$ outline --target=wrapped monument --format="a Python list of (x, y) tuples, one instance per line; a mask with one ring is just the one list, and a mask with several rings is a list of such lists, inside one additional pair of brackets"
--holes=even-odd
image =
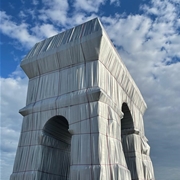
[(143, 119), (143, 115), (146, 108), (146, 104), (140, 92), (106, 33), (99, 20), (96, 18), (92, 20), (73, 28), (37, 43), (26, 56), (21, 63), (22, 68), (29, 78), (26, 106), (19, 111), (24, 118), (13, 170), (10, 180), (155, 180), (152, 163), (149, 156), (150, 150), (144, 131)]

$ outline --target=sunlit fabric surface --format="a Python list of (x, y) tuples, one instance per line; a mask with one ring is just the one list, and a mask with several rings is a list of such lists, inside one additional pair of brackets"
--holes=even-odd
[(19, 111), (23, 116), (22, 129), (13, 170), (10, 180), (155, 180), (152, 163), (150, 157), (150, 149), (144, 132), (143, 115), (146, 108), (146, 104), (139, 90), (106, 33), (99, 20), (95, 19), (49, 38), (36, 44), (22, 61), (21, 66), (29, 78), (26, 106)]

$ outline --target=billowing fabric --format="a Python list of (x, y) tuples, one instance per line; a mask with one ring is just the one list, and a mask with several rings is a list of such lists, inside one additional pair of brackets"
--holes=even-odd
[(14, 168), (10, 180), (118, 180), (155, 180), (152, 163), (150, 157), (150, 148), (145, 137), (143, 121), (143, 115), (146, 108), (146, 104), (139, 90), (106, 33), (99, 20), (97, 18), (47, 39), (36, 44), (22, 61), (21, 66), (29, 78), (26, 106), (19, 111), (24, 116), (23, 121), (21, 134), (14, 164)]

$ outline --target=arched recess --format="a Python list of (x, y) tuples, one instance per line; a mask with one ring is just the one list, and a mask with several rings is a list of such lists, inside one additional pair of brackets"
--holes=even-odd
[(121, 132), (122, 136), (124, 134), (132, 133), (134, 130), (134, 125), (133, 120), (131, 114), (131, 113), (127, 104), (128, 103), (123, 103), (122, 105), (122, 109), (121, 109), (124, 115), (122, 119), (121, 120)]
[(134, 125), (133, 120), (131, 114), (131, 113), (127, 104), (128, 103), (123, 103), (122, 105), (122, 109), (121, 109), (124, 115), (122, 119), (121, 120), (121, 136), (123, 151), (124, 153), (127, 166), (131, 174), (131, 179), (133, 176), (133, 167), (131, 163), (131, 161), (129, 155), (130, 155), (132, 146), (134, 146), (134, 143), (131, 141), (134, 141), (131, 134), (135, 133), (134, 132)]
[(70, 165), (71, 145), (71, 135), (68, 130), (69, 126), (68, 122), (66, 118), (62, 116), (55, 116), (53, 117), (47, 121), (43, 128), (43, 135), (44, 139), (42, 143), (43, 147), (42, 148), (42, 152), (43, 160), (42, 171), (48, 173), (50, 179), (56, 179), (58, 178), (64, 180), (69, 180)]

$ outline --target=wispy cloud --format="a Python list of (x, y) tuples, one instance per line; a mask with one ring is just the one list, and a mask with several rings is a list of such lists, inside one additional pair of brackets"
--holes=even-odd
[(36, 6), (37, 5), (39, 4), (38, 0), (33, 0), (32, 3), (32, 4)]
[(53, 25), (49, 24), (40, 24), (42, 25), (37, 25), (30, 30), (38, 37), (41, 37), (42, 39), (45, 38), (50, 37), (58, 33), (58, 31)]
[(19, 16), (21, 18), (26, 18), (28, 16), (22, 11), (20, 11)]
[(51, 21), (52, 23), (56, 23), (56, 24), (58, 23), (60, 25), (64, 25), (66, 24), (67, 14), (69, 9), (69, 5), (67, 0), (50, 0), (52, 1), (46, 0), (44, 0), (42, 1), (44, 6), (43, 7), (39, 12), (40, 13), (39, 18), (40, 19), (44, 21), (45, 22)]
[(1, 24), (0, 29), (2, 33), (12, 38), (21, 43), (24, 47), (28, 48), (35, 44), (38, 40), (39, 42), (39, 38), (29, 33), (29, 25), (26, 23), (22, 23), (18, 24), (13, 21), (11, 16), (7, 15), (4, 11), (1, 11)]
[(117, 6), (120, 6), (120, 0), (110, 0), (110, 4), (113, 4)]
[(13, 9), (15, 8), (13, 4), (9, 2), (10, 3), (8, 3), (10, 8)]
[(75, 7), (77, 11), (93, 12), (98, 12), (100, 5), (104, 4), (105, 2), (105, 0), (97, 0), (95, 1), (91, 0), (85, 1), (87, 0), (75, 0), (74, 4), (74, 8)]
[(18, 68), (17, 71), (13, 72), (9, 78), (4, 78), (0, 77), (1, 91), (1, 109), (0, 113), (1, 121), (1, 139), (0, 143), (1, 155), (1, 169), (3, 173), (1, 175), (2, 180), (9, 179), (9, 177), (10, 173), (12, 172), (13, 163), (17, 146), (21, 128), (22, 120), (22, 116), (18, 113), (19, 109), (25, 106), (27, 87), (28, 78), (21, 76), (22, 71), (21, 73)]

